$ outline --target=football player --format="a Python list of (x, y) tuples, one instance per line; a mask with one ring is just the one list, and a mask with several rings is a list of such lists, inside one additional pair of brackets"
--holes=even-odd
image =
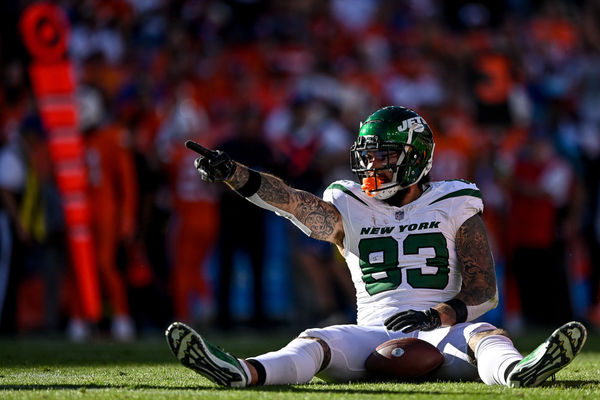
[(294, 189), (275, 176), (254, 171), (232, 160), (224, 152), (205, 149), (191, 142), (186, 144), (201, 154), (194, 163), (204, 181), (216, 182), (221, 181), (251, 202), (290, 220), (309, 237), (336, 244), (348, 264), (357, 295), (357, 324), (306, 330), (282, 349), (242, 360), (215, 346), (186, 325), (175, 321), (165, 332), (169, 346), (181, 363), (220, 385), (232, 387), (307, 383), (316, 375), (326, 380), (339, 381), (358, 380), (367, 376), (364, 362), (379, 344), (394, 338), (415, 337), (431, 343), (443, 353), (445, 361), (432, 377), (437, 379), (460, 380), (481, 379), (485, 384), (515, 387), (536, 386), (570, 363), (581, 349), (586, 339), (586, 328), (576, 320), (562, 326), (526, 358), (517, 351), (505, 331), (485, 322), (471, 322), (496, 306), (498, 298), (494, 264), (481, 215), (483, 208), (481, 195), (476, 185), (462, 180), (429, 182), (428, 173), (432, 165), (434, 146), (433, 135), (425, 120), (413, 110), (398, 105), (377, 110), (362, 123), (357, 139), (351, 148), (351, 165), (360, 182), (337, 180), (327, 188), (322, 199), (310, 193)]

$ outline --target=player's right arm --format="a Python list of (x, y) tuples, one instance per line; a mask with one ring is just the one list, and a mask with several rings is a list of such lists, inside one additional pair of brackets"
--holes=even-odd
[(253, 203), (263, 208), (274, 212), (289, 219), (306, 234), (315, 239), (331, 242), (342, 248), (344, 233), (341, 215), (334, 206), (311, 193), (293, 188), (286, 184), (279, 178), (269, 174), (252, 170), (242, 164), (233, 161), (223, 152), (205, 149), (198, 145), (187, 142), (186, 146), (202, 155), (194, 163), (204, 181), (223, 181), (231, 188)]

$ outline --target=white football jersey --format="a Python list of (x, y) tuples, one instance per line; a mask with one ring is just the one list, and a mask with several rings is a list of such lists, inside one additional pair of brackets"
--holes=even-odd
[(343, 255), (350, 270), (357, 296), (358, 325), (381, 325), (386, 318), (400, 311), (411, 309), (424, 310), (455, 297), (460, 290), (462, 281), (455, 250), (455, 238), (457, 230), (469, 218), (484, 211), (480, 192), (476, 185), (462, 180), (440, 181), (426, 184), (423, 194), (416, 200), (401, 207), (395, 207), (367, 196), (356, 181), (343, 180), (332, 183), (325, 191), (323, 198), (334, 205), (341, 212), (345, 234)]

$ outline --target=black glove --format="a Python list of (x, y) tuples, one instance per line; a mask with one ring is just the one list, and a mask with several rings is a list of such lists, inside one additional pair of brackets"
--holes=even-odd
[(429, 331), (441, 327), (441, 321), (440, 316), (437, 310), (430, 308), (430, 309), (421, 311), (409, 310), (397, 313), (386, 319), (384, 322), (386, 329), (393, 331), (402, 330), (403, 333), (408, 333), (416, 330)]
[(213, 150), (207, 149), (200, 145), (192, 141), (188, 141), (185, 143), (186, 147), (202, 155), (194, 160), (194, 165), (200, 174), (202, 180), (209, 182), (219, 182), (229, 179), (234, 173), (236, 169), (236, 165), (226, 153), (220, 150)]

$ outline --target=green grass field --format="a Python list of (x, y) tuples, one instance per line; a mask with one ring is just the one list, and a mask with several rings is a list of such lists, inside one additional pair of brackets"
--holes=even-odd
[[(539, 388), (517, 389), (487, 386), (481, 383), (458, 383), (440, 382), (413, 384), (397, 383), (371, 383), (329, 384), (317, 379), (305, 385), (265, 387), (235, 390), (216, 387), (212, 383), (180, 365), (171, 354), (162, 338), (158, 337), (129, 344), (120, 344), (103, 341), (86, 344), (73, 344), (58, 340), (0, 340), (0, 399), (195, 399), (343, 399), (464, 399), (512, 399), (516, 398), (537, 399), (600, 399), (600, 335), (592, 334), (578, 359), (557, 375), (555, 381), (549, 381)], [(239, 356), (249, 356), (278, 348), (286, 343), (294, 334), (245, 334), (240, 332), (234, 335), (208, 334), (208, 338)], [(545, 332), (515, 338), (515, 343), (524, 352), (530, 351), (546, 337)]]

